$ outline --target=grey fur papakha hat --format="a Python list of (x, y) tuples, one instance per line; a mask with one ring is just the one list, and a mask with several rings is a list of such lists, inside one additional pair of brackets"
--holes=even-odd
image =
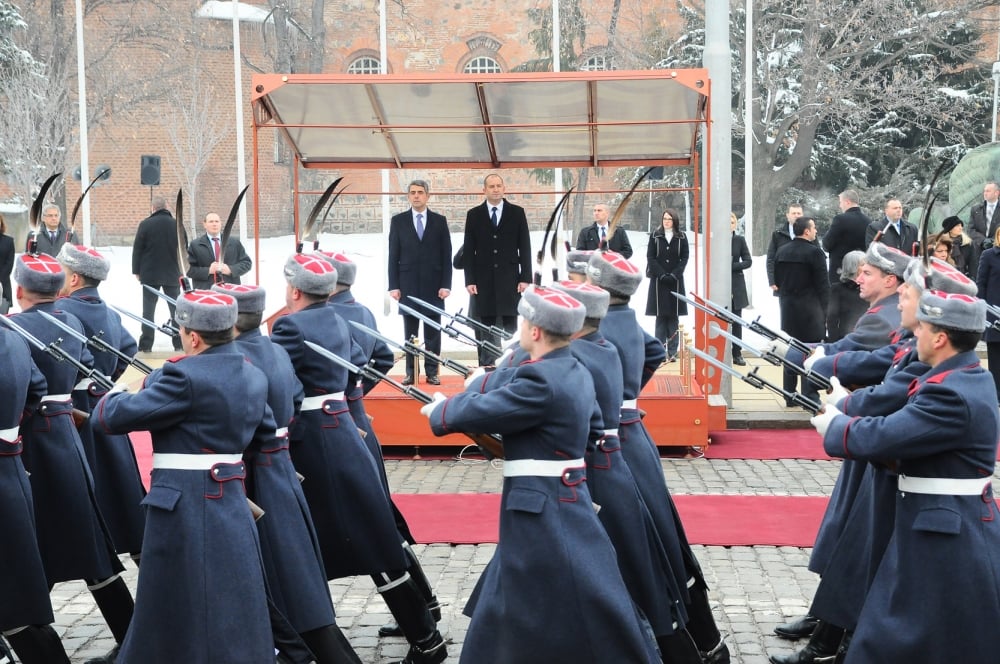
[(551, 284), (551, 288), (565, 292), (583, 304), (585, 308), (587, 318), (601, 319), (605, 317), (608, 310), (610, 297), (609, 292), (592, 284), (567, 281), (562, 281)]
[(357, 265), (342, 253), (336, 252), (317, 251), (317, 255), (321, 256), (336, 269), (338, 276), (337, 284), (352, 286), (356, 279)]
[(549, 288), (532, 286), (525, 290), (518, 305), (518, 313), (531, 323), (549, 332), (560, 335), (571, 335), (581, 329), (586, 313), (584, 305), (574, 298), (562, 292)]
[(976, 332), (982, 332), (986, 325), (986, 313), (987, 309), (985, 301), (971, 295), (947, 293), (939, 291), (927, 290), (921, 295), (918, 310), (916, 315), (917, 319), (935, 326), (954, 330)]
[(23, 289), (40, 294), (55, 294), (63, 287), (65, 280), (65, 274), (60, 263), (53, 256), (46, 254), (22, 254), (16, 261), (14, 273), (14, 279)]
[(914, 258), (906, 273), (906, 282), (921, 292), (928, 289), (950, 293), (957, 293), (975, 296), (979, 290), (976, 283), (970, 279), (955, 267), (948, 263), (936, 258), (931, 258), (929, 268), (925, 268), (922, 261)]
[(266, 292), (263, 288), (255, 285), (242, 284), (220, 283), (212, 286), (211, 291), (224, 293), (230, 296), (236, 301), (238, 313), (259, 313), (264, 311), (265, 304)]
[(629, 297), (634, 294), (642, 280), (642, 275), (637, 267), (620, 254), (612, 251), (599, 252), (595, 251), (590, 258), (587, 270), (587, 275), (592, 283), (614, 294)]
[(574, 249), (566, 253), (566, 269), (568, 273), (577, 274), (586, 274), (589, 260), (594, 251), (590, 250), (584, 250)]
[(328, 296), (335, 290), (338, 276), (337, 271), (324, 257), (317, 255), (296, 253), (289, 257), (284, 267), (284, 275), (288, 283), (295, 288), (312, 295)]
[(177, 298), (175, 312), (175, 321), (181, 326), (189, 330), (205, 332), (212, 332), (223, 331), (234, 327), (237, 317), (237, 303), (233, 297), (224, 293), (205, 290), (195, 290), (183, 293)]
[(879, 269), (886, 274), (896, 276), (902, 280), (913, 258), (899, 250), (879, 242), (872, 242), (869, 246), (865, 258), (865, 262)]
[(72, 271), (85, 277), (103, 281), (107, 278), (110, 268), (110, 260), (105, 257), (94, 249), (83, 245), (74, 245), (70, 243), (65, 243), (60, 250), (56, 260)]

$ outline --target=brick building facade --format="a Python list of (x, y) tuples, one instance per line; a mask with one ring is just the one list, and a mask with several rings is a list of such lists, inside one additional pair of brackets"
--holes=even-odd
[[(189, 223), (193, 209), (199, 218), (211, 210), (225, 216), (237, 192), (236, 133), (230, 130), (209, 157), (193, 192), (180, 175), (184, 166), (167, 130), (168, 122), (190, 129), (199, 122), (183, 121), (172, 100), (164, 100), (114, 115), (89, 130), (90, 167), (103, 163), (112, 166), (112, 178), (90, 192), (92, 242), (96, 244), (130, 243), (138, 221), (148, 214), (151, 195), (162, 195), (171, 203), (183, 185)], [(490, 8), (479, 3), (406, 1), (387, 3), (388, 69), (390, 73), (510, 71), (537, 56), (529, 34), (538, 27), (529, 16), (529, 9), (551, 10), (531, 0), (515, 0)], [(232, 21), (203, 17), (207, 9), (231, 11), (232, 3), (164, 0), (179, 48), (163, 54), (162, 49), (124, 49), (114, 54), (121, 76), (142, 80), (168, 59), (177, 73), (174, 90), (209, 89), (212, 109), (227, 113), (229, 126), (235, 123)], [(378, 3), (356, 0), (323, 3), (323, 29), (310, 27), (311, 2), (288, 3), (295, 21), (291, 26), (293, 69), (305, 72), (308, 46), (324, 43), (322, 71), (336, 73), (370, 73), (378, 67)], [(671, 3), (622, 0), (616, 27), (615, 48), (608, 49), (611, 1), (578, 0), (586, 39), (573, 45), (581, 68), (649, 68), (642, 54), (650, 35), (661, 34), (675, 15)], [(300, 173), (300, 189), (318, 191), (340, 174), (350, 186), (332, 211), (324, 230), (335, 233), (377, 232), (382, 229), (381, 175), (379, 171)], [(274, 146), (278, 132), (260, 131), (257, 155), (260, 174), (261, 236), (288, 234), (292, 229), (292, 160), (285, 145)], [(260, 21), (269, 9), (266, 3), (241, 3), (241, 44), (247, 181), (252, 183), (253, 159), (249, 97), (250, 77), (254, 70), (272, 71), (279, 51), (273, 24)], [(483, 171), (446, 170), (442, 171), (390, 171), (388, 191), (402, 192), (411, 178), (427, 178), (433, 187), (431, 206), (447, 216), (454, 231), (463, 228), (465, 210), (481, 201)], [(503, 172), (511, 198), (527, 208), (533, 226), (544, 225), (555, 200), (550, 185), (542, 185), (526, 171)], [(115, 38), (121, 27), (103, 12), (118, 11), (110, 7), (86, 15), (85, 38), (88, 43)], [(160, 156), (160, 185), (152, 188), (139, 183), (143, 154)], [(616, 189), (613, 171), (590, 172), (588, 190)], [(612, 194), (594, 194), (577, 202), (579, 224), (590, 223), (589, 205), (614, 198)], [(39, 15), (46, 2), (23, 9), (29, 27), (48, 18)], [(644, 227), (647, 211), (639, 202), (630, 213), (633, 228)], [(80, 190), (80, 183), (67, 179), (65, 195), (70, 209)], [(73, 147), (62, 170), (69, 175), (79, 163), (79, 151)], [(391, 198), (392, 212), (407, 207), (404, 194)], [(299, 203), (304, 216), (316, 196), (303, 194)], [(71, 5), (63, 34), (73, 35)], [(97, 85), (87, 91), (91, 105), (100, 93)], [(133, 11), (131, 20), (142, 20), (142, 11)], [(75, 61), (69, 68), (75, 83)], [(253, 191), (246, 198), (253, 205)]]

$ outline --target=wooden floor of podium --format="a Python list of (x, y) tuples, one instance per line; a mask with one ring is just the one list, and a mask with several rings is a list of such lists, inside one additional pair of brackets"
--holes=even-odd
[[(658, 446), (683, 446), (704, 447), (708, 445), (710, 424), (721, 422), (721, 428), (725, 428), (725, 407), (710, 406), (709, 400), (696, 383), (688, 389), (679, 375), (658, 372), (648, 384), (638, 398), (638, 407), (645, 412), (644, 424)], [(425, 417), (419, 413), (422, 403), (381, 382), (365, 398), (365, 408), (373, 420), (373, 426), (382, 447), (403, 446), (446, 446), (465, 447), (469, 442), (468, 438), (458, 433), (436, 438), (431, 432)], [(441, 374), (441, 386), (427, 385), (423, 376), (415, 387), (429, 394), (439, 391), (448, 396), (464, 390), (464, 380), (458, 376)]]

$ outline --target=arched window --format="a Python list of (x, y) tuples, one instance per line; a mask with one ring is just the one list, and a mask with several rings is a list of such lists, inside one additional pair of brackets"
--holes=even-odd
[(609, 69), (606, 56), (602, 55), (595, 55), (584, 60), (580, 67), (580, 71), (604, 71)]
[(463, 69), (463, 73), (478, 74), (502, 73), (502, 68), (495, 58), (487, 56), (476, 56), (467, 62)]
[(615, 69), (613, 51), (607, 46), (590, 48), (582, 53), (579, 62), (581, 63), (579, 69), (582, 71), (609, 71)]
[(380, 62), (377, 57), (365, 56), (361, 56), (354, 59), (349, 65), (347, 71), (348, 74), (377, 74), (381, 73)]

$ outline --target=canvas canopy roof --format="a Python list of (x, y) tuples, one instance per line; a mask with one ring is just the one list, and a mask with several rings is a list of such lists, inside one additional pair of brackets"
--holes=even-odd
[(694, 158), (700, 127), (707, 126), (709, 90), (707, 69), (471, 75), (300, 75), (258, 74), (251, 77), (254, 132), (270, 127), (281, 132), (303, 167), (323, 169), (609, 167), (636, 165), (688, 165)]

